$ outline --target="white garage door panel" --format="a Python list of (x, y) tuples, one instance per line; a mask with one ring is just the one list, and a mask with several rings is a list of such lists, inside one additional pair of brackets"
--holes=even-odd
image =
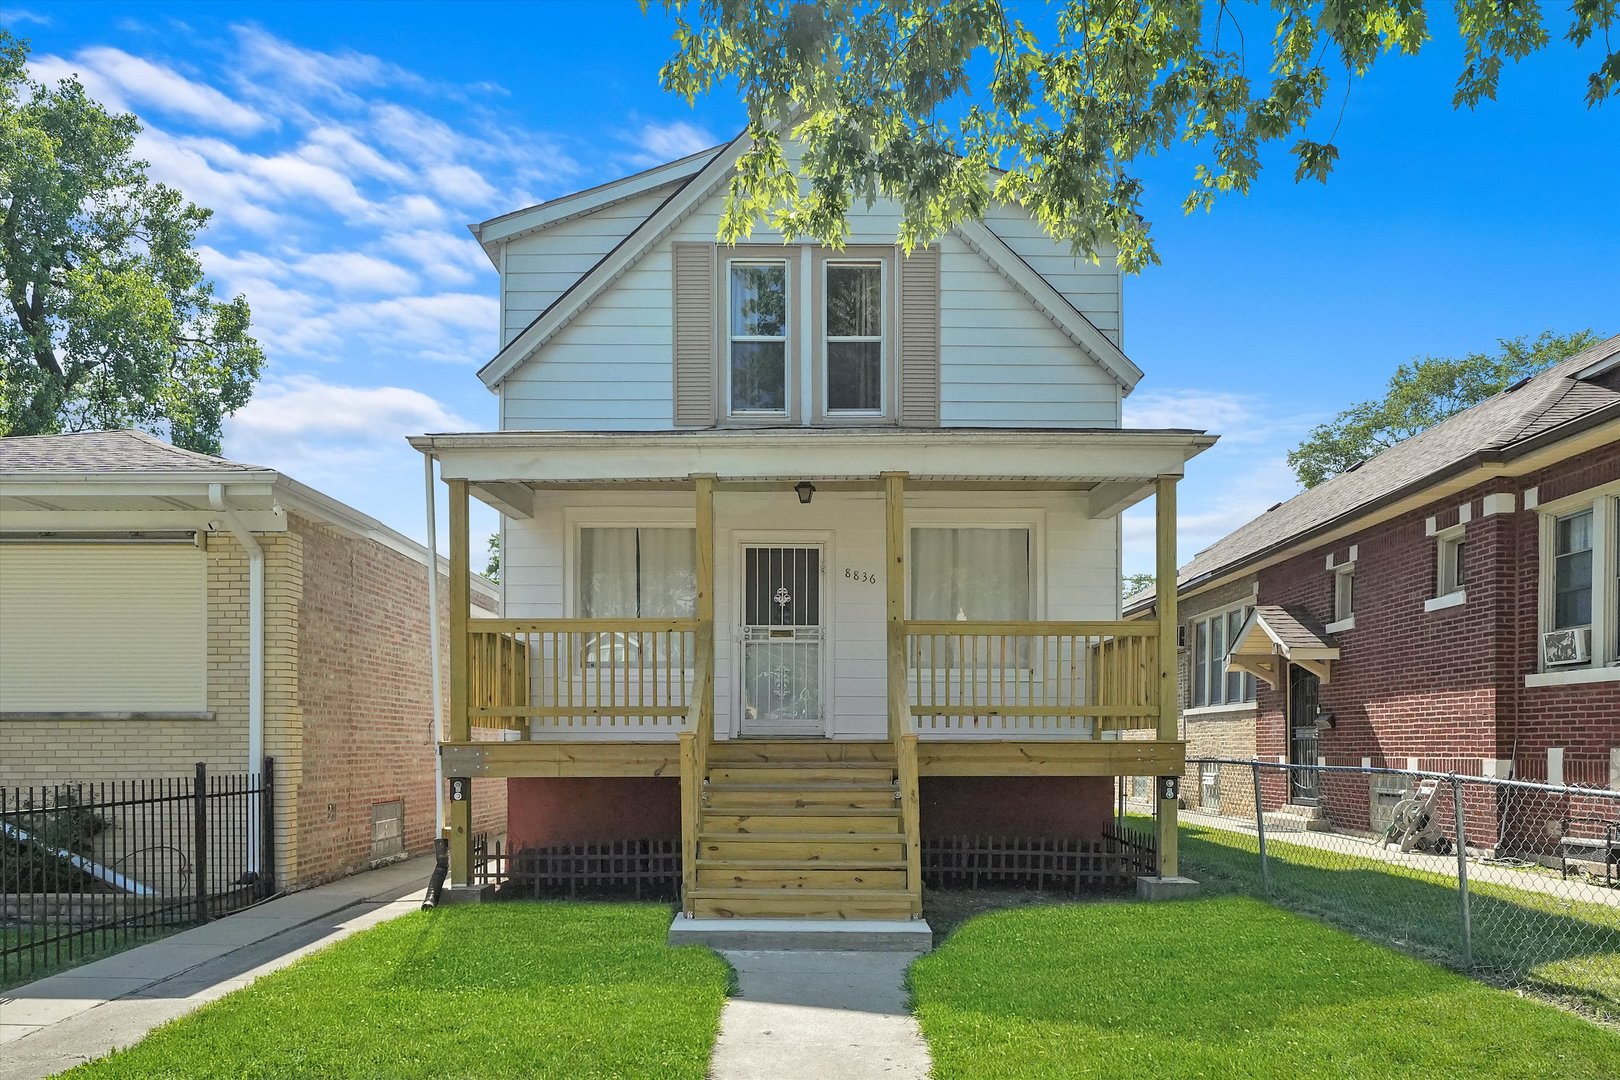
[(0, 712), (104, 712), (203, 711), (206, 707), (206, 563), (204, 554), (191, 545), (89, 544), (0, 544)]

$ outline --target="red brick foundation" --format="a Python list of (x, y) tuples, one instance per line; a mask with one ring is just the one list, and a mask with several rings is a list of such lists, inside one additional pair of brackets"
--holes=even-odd
[(1111, 816), (1113, 785), (1109, 777), (923, 777), (920, 781), (920, 820), (923, 837), (987, 836), (1094, 839), (1100, 837)]
[(679, 838), (681, 831), (678, 777), (592, 777), (588, 778), (521, 778), (508, 781), (508, 850), (628, 840)]

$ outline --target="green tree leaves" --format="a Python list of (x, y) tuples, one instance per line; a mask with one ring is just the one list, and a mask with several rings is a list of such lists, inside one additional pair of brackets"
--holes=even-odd
[[(903, 213), (898, 239), (909, 248), (982, 213), (991, 198), (1019, 203), (1051, 233), (1087, 256), (1117, 248), (1121, 267), (1131, 272), (1157, 261), (1148, 224), (1140, 215), (1139, 162), (1181, 142), (1202, 149), (1184, 209), (1209, 209), (1222, 195), (1249, 191), (1267, 143), (1285, 142), (1296, 162), (1295, 178), (1325, 181), (1339, 155), (1333, 139), (1342, 94), (1320, 115), (1335, 81), (1347, 88), (1385, 53), (1416, 54), (1427, 41), (1429, 12), (1421, 0), (1274, 0), (1268, 5), (1205, 4), (1202, 0), (1052, 0), (1053, 30), (1039, 35), (1015, 16), (1003, 0), (660, 0), (676, 18), (675, 53), (660, 72), (665, 88), (691, 98), (733, 80), (747, 107), (750, 141), (728, 193), (720, 238), (737, 241), (763, 221), (787, 235), (839, 246), (853, 200), (894, 199)], [(1547, 45), (1549, 28), (1536, 0), (1459, 0), (1453, 9), (1465, 50), (1453, 104), (1471, 107), (1495, 94), (1501, 67)], [(1578, 45), (1606, 33), (1615, 23), (1620, 0), (1575, 0), (1566, 37)], [(1620, 53), (1610, 53), (1590, 78), (1586, 100), (1596, 106), (1620, 84)], [(805, 148), (797, 173), (782, 151), (785, 135)]]
[(1383, 398), (1357, 403), (1316, 428), (1286, 458), (1304, 487), (1313, 487), (1358, 463), (1415, 435), (1442, 420), (1506, 389), (1516, 382), (1577, 353), (1602, 339), (1590, 329), (1562, 335), (1547, 331), (1528, 343), (1525, 337), (1499, 340), (1500, 352), (1470, 354), (1459, 357), (1423, 357), (1401, 365), (1390, 379)]
[(27, 79), (25, 44), (0, 30), (0, 434), (34, 434), (131, 426), (148, 429), (190, 449), (218, 453), (223, 419), (248, 401), (264, 359), (250, 331), (251, 314), (245, 297), (217, 301), (192, 246), (211, 214), (146, 176), (146, 163), (131, 156), (139, 126), (133, 115), (108, 113), (71, 78), (49, 88)]

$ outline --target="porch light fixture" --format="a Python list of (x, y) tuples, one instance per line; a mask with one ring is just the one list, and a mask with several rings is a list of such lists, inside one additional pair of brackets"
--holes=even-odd
[(798, 497), (800, 503), (806, 505), (810, 504), (816, 489), (814, 485), (808, 481), (801, 481), (793, 487)]

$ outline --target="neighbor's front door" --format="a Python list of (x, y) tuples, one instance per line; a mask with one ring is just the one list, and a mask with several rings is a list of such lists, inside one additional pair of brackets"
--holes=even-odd
[(1320, 773), (1313, 766), (1320, 764), (1319, 749), (1319, 730), (1316, 723), (1320, 710), (1319, 698), (1320, 680), (1315, 674), (1296, 666), (1290, 666), (1287, 721), (1290, 729), (1289, 760), (1292, 765), (1312, 767), (1291, 769), (1290, 802), (1302, 805), (1317, 805), (1320, 800)]
[(823, 704), (823, 549), (817, 545), (748, 545), (742, 547), (741, 636), (739, 680), (742, 735), (819, 735), (825, 732)]

